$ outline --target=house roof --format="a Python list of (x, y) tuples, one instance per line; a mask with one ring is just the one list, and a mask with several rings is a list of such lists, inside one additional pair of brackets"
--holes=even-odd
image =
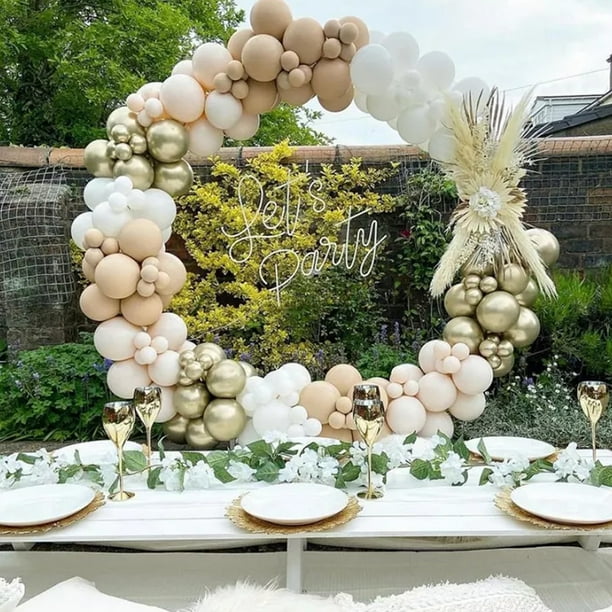
[(612, 116), (612, 104), (596, 106), (588, 107), (577, 113), (567, 116), (560, 120), (554, 121), (544, 125), (535, 126), (537, 130), (538, 136), (542, 137), (551, 135), (570, 128), (585, 124)]

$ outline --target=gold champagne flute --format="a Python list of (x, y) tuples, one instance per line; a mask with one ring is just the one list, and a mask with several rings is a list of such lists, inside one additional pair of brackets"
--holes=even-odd
[(596, 461), (596, 428), (599, 421), (608, 404), (609, 395), (606, 383), (601, 381), (583, 381), (578, 384), (577, 391), (578, 400), (585, 416), (589, 419), (591, 426), (593, 457), (593, 461)]
[(354, 421), (357, 429), (365, 443), (367, 448), (368, 482), (367, 489), (356, 494), (362, 499), (376, 499), (383, 496), (382, 491), (375, 490), (372, 483), (372, 447), (379, 436), (385, 422), (385, 412), (383, 403), (380, 397), (380, 391), (377, 385), (367, 384), (361, 384), (354, 386), (352, 410)]
[(147, 468), (151, 468), (151, 456), (152, 450), (151, 435), (153, 424), (161, 409), (161, 389), (156, 386), (147, 386), (145, 387), (136, 387), (134, 391), (133, 402), (136, 413), (145, 427), (146, 435), (146, 446)]
[(123, 448), (125, 443), (131, 435), (135, 422), (135, 415), (133, 406), (130, 401), (116, 401), (104, 404), (102, 420), (105, 432), (117, 448), (118, 459), (119, 491), (109, 496), (112, 501), (124, 501), (134, 496), (134, 493), (130, 492), (124, 490), (123, 476)]

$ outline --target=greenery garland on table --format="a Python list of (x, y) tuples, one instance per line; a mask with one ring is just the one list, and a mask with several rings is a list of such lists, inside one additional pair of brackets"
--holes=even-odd
[[(149, 488), (163, 487), (167, 490), (205, 489), (233, 482), (316, 482), (343, 488), (352, 484), (365, 484), (367, 477), (366, 450), (364, 444), (341, 442), (326, 446), (313, 441), (305, 446), (291, 441), (276, 438), (256, 441), (247, 446), (225, 451), (200, 452), (182, 451), (168, 455), (160, 442), (160, 462), (147, 471), (146, 458), (142, 451), (124, 451), (126, 474), (145, 476)], [(445, 435), (439, 434), (428, 440), (418, 439), (413, 435), (404, 438), (393, 436), (375, 445), (372, 460), (375, 484), (382, 486), (390, 469), (406, 466), (413, 477), (419, 480), (443, 480), (452, 486), (464, 484), (468, 478), (468, 470), (484, 464), (473, 459), (462, 439), (453, 442)], [(111, 453), (108, 463), (84, 464), (76, 450), (73, 461), (67, 461), (42, 450), (34, 453), (17, 453), (0, 457), (0, 489), (55, 483), (83, 483), (113, 491), (117, 485), (116, 465)], [(553, 473), (557, 481), (575, 480), (595, 485), (612, 486), (612, 467), (579, 455), (575, 442), (562, 450), (553, 461), (542, 459), (533, 462), (517, 457), (493, 463), (481, 439), (479, 451), (488, 465), (482, 470), (479, 485), (490, 483), (496, 486), (518, 486), (539, 473)]]

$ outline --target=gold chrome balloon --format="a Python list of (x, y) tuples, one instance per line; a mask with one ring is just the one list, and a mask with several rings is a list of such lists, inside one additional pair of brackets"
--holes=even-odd
[(181, 444), (185, 443), (185, 438), (189, 421), (190, 420), (177, 413), (172, 419), (163, 423), (163, 430), (166, 436), (173, 442)]
[(526, 287), (523, 291), (515, 296), (518, 302), (521, 306), (530, 307), (534, 304), (539, 294), (539, 289), (537, 284), (533, 278), (530, 278)]
[(478, 274), (468, 274), (463, 280), (463, 284), (466, 290), (473, 288), (478, 288), (481, 278)]
[(444, 328), (443, 335), (445, 341), (452, 345), (461, 342), (466, 344), (469, 348), (471, 353), (478, 354), (478, 348), (483, 339), (483, 333), (481, 328), (475, 320), (469, 317), (463, 316), (455, 317), (448, 322)]
[(144, 154), (147, 150), (147, 142), (145, 137), (139, 134), (133, 134), (129, 140), (129, 144), (134, 154)]
[(184, 126), (180, 123), (171, 119), (166, 119), (152, 124), (148, 129), (146, 135), (146, 139), (149, 153), (157, 160), (165, 163), (178, 162), (187, 152), (189, 144), (189, 137), (188, 132)]
[(500, 367), (502, 363), (502, 361), (501, 357), (496, 354), (495, 354), (488, 357), (487, 360), (493, 370), (496, 368)]
[(483, 295), (482, 291), (478, 288), (471, 288), (466, 290), (465, 295), (465, 299), (467, 303), (471, 306), (477, 306), (482, 299)]
[(488, 358), (492, 356), (497, 354), (498, 345), (494, 342), (488, 339), (484, 339), (479, 345), (479, 352), (482, 357)]
[(195, 360), (186, 365), (184, 369), (185, 369), (185, 375), (194, 381), (200, 379), (204, 373), (204, 369), (201, 363)]
[(120, 176), (127, 176), (131, 179), (134, 189), (146, 190), (152, 185), (154, 178), (154, 171), (150, 163), (144, 156), (138, 155), (133, 155), (129, 160), (116, 162), (113, 169), (113, 176), (116, 178)]
[(526, 231), (526, 233), (534, 245), (536, 250), (545, 264), (550, 267), (556, 263), (560, 254), (560, 247), (557, 238), (550, 232), (546, 230), (538, 228), (533, 228)]
[(511, 356), (501, 358), (501, 363), (498, 367), (493, 369), (494, 377), (499, 377), (504, 376), (509, 373), (512, 369), (514, 364), (514, 355), (509, 355)]
[(510, 263), (503, 265), (497, 277), (500, 290), (501, 289), (515, 295), (522, 292), (526, 287), (529, 280), (529, 276), (523, 267), (516, 263)]
[(108, 140), (99, 139), (91, 142), (87, 145), (84, 151), (84, 162), (87, 169), (90, 173), (97, 177), (112, 178), (114, 162), (107, 154)]
[(204, 450), (214, 448), (218, 442), (207, 430), (202, 418), (189, 420), (187, 427), (186, 435), (185, 437), (187, 442), (192, 448)]
[(257, 371), (255, 367), (249, 363), (244, 361), (240, 361), (239, 363), (245, 372), (247, 378), (253, 376), (257, 376)]
[(496, 278), (492, 276), (484, 276), (480, 282), (479, 286), (480, 290), (484, 293), (490, 293), (498, 289), (498, 283)]
[(222, 398), (211, 401), (205, 410), (203, 418), (205, 426), (212, 436), (218, 440), (224, 441), (228, 441), (238, 436), (243, 430), (247, 422), (247, 418), (243, 408), (237, 401), (233, 399)]
[(119, 143), (127, 143), (130, 138), (130, 133), (126, 125), (120, 124), (114, 125), (110, 131), (110, 137), (114, 142)]
[(509, 340), (505, 339), (500, 341), (497, 347), (497, 354), (501, 357), (508, 357), (512, 355), (514, 351), (514, 346)]
[(476, 310), (476, 316), (478, 321), (483, 328), (489, 331), (498, 332), (503, 332), (510, 328), (518, 319), (520, 307), (513, 295), (504, 291), (497, 291), (487, 294), (481, 301)]
[(246, 382), (246, 374), (243, 368), (237, 361), (226, 359), (214, 364), (207, 373), (206, 382), (208, 389), (214, 397), (225, 398), (234, 398), (242, 391)]
[(120, 143), (115, 146), (114, 151), (116, 158), (123, 161), (127, 161), (129, 159), (133, 156), (133, 152), (129, 144), (125, 143)]
[(458, 283), (449, 288), (445, 294), (444, 299), (444, 306), (446, 311), (450, 317), (467, 316), (472, 315), (475, 311), (475, 307), (467, 304), (465, 297), (466, 297), (466, 291), (463, 283)]
[(196, 353), (192, 350), (184, 350), (179, 355), (179, 365), (183, 367), (187, 366), (190, 363), (196, 359)]
[(195, 357), (198, 361), (202, 361), (202, 357), (205, 355), (209, 356), (212, 360), (213, 364), (221, 361), (226, 359), (226, 353), (218, 344), (207, 342), (197, 345), (193, 350)]
[(193, 171), (190, 165), (184, 160), (171, 163), (157, 163), (155, 167), (155, 176), (153, 186), (167, 192), (171, 196), (173, 197), (187, 193), (191, 187), (193, 180)]
[(175, 391), (173, 401), (175, 410), (184, 417), (190, 419), (201, 417), (210, 400), (210, 394), (205, 385), (201, 383), (197, 383), (187, 386), (178, 386)]
[(508, 329), (504, 332), (504, 338), (508, 340), (517, 348), (523, 348), (532, 344), (540, 333), (540, 323), (536, 314), (531, 310), (525, 307), (520, 307), (520, 313), (517, 321)]
[(138, 122), (136, 113), (132, 112), (125, 106), (118, 108), (111, 112), (107, 119), (106, 126), (107, 134), (110, 138), (112, 135), (112, 130), (114, 126), (120, 124), (126, 127), (129, 134), (138, 134), (144, 137), (145, 133), (143, 127)]

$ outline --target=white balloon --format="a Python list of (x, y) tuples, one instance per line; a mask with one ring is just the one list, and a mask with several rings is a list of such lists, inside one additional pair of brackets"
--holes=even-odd
[(372, 44), (381, 44), (384, 39), (387, 35), (385, 33), (377, 30), (369, 30), (369, 43)]
[(252, 416), (257, 408), (257, 403), (253, 394), (249, 392), (243, 392), (237, 397), (237, 401), (241, 404), (247, 416)]
[(360, 110), (365, 113), (369, 113), (367, 106), (367, 99), (368, 95), (365, 93), (355, 89), (353, 101), (356, 107)]
[(213, 126), (205, 118), (201, 118), (187, 126), (189, 134), (189, 150), (196, 155), (207, 156), (214, 154), (223, 144), (224, 135), (223, 131)]
[(258, 408), (253, 415), (253, 425), (256, 431), (261, 435), (270, 431), (275, 431), (286, 432), (290, 424), (289, 413), (290, 409), (279, 401), (273, 401)]
[(227, 136), (235, 140), (247, 140), (255, 135), (259, 129), (260, 119), (259, 115), (255, 115), (243, 113), (237, 123), (225, 131)]
[(287, 430), (287, 434), (289, 438), (300, 438), (305, 436), (304, 427), (300, 424), (291, 424)]
[(161, 229), (169, 227), (173, 222), (176, 216), (176, 206), (172, 197), (166, 192), (160, 189), (155, 188), (151, 188), (144, 191), (145, 204), (141, 209), (133, 212), (133, 218), (143, 218), (151, 220)]
[(407, 71), (399, 77), (399, 82), (401, 87), (410, 90), (414, 90), (419, 88), (422, 84), (422, 76), (420, 72), (416, 69), (412, 69)]
[(113, 182), (112, 191), (120, 193), (124, 195), (128, 195), (132, 191), (133, 187), (133, 183), (131, 179), (127, 176), (118, 176)]
[(299, 401), (299, 391), (290, 391), (292, 392), (285, 393), (280, 396), (280, 400), (287, 406), (292, 407), (296, 405)]
[(450, 87), (453, 82), (455, 75), (455, 66), (451, 58), (445, 53), (438, 51), (432, 51), (420, 57), (417, 63), (417, 68), (422, 75), (425, 81), (437, 88), (444, 90)]
[(237, 439), (239, 444), (242, 446), (245, 446), (259, 439), (261, 439), (261, 435), (254, 429), (253, 423), (251, 419), (249, 419), (243, 431), (239, 434)]
[(201, 45), (196, 49), (193, 55), (192, 64), (193, 76), (208, 90), (214, 90), (214, 79), (217, 74), (222, 72), (226, 72), (228, 63), (233, 59), (226, 47), (218, 43), (209, 42)]
[(375, 44), (368, 44), (359, 49), (353, 58), (350, 65), (350, 72), (352, 81), (355, 87), (365, 93), (375, 95), (387, 89), (393, 81), (394, 70), (393, 61), (391, 55), (387, 49), (381, 45)]
[(108, 203), (113, 212), (119, 213), (127, 210), (127, 200), (126, 196), (122, 193), (115, 191), (109, 195), (108, 199)]
[(311, 382), (311, 376), (306, 367), (298, 363), (290, 362), (281, 366), (280, 370), (288, 374), (293, 382), (295, 390), (299, 391)]
[(429, 116), (427, 107), (421, 105), (420, 107), (410, 108), (403, 111), (398, 118), (398, 131), (401, 137), (408, 143), (413, 144), (425, 143), (434, 131), (435, 125)]
[(213, 91), (207, 96), (205, 108), (206, 117), (211, 125), (222, 130), (228, 130), (237, 124), (241, 118), (242, 114), (242, 103), (229, 93), (221, 93)]
[(107, 237), (117, 237), (124, 225), (132, 219), (131, 213), (126, 209), (122, 211), (118, 212), (113, 211), (108, 201), (106, 201), (97, 206), (93, 212), (93, 225), (103, 233)]
[(93, 227), (93, 216), (92, 212), (84, 212), (77, 216), (73, 221), (71, 225), (71, 235), (72, 239), (78, 247), (80, 249), (84, 251), (85, 249), (83, 242), (85, 233)]
[(175, 65), (172, 70), (172, 74), (185, 74), (189, 76), (194, 76), (193, 71), (193, 67), (192, 60), (182, 60)]
[(314, 418), (309, 418), (303, 425), (304, 433), (306, 436), (313, 437), (317, 436), (321, 433), (322, 429), (322, 425), (320, 421)]
[(141, 210), (146, 204), (146, 199), (143, 191), (139, 189), (133, 189), (127, 196), (128, 207), (133, 211), (137, 211)]
[(162, 240), (165, 244), (168, 241), (172, 234), (172, 227), (168, 227), (163, 229), (162, 230)]
[(480, 98), (482, 105), (490, 95), (490, 87), (481, 79), (477, 77), (467, 77), (454, 85), (453, 89), (462, 94), (463, 98), (467, 100), (471, 99), (474, 106)]
[(107, 200), (114, 182), (112, 178), (94, 178), (88, 182), (84, 189), (83, 196), (85, 203), (90, 210), (92, 210), (103, 201)]
[(388, 121), (387, 123), (393, 130), (397, 131), (397, 121), (398, 121), (397, 117), (394, 117), (394, 118)]
[(388, 121), (396, 117), (400, 110), (400, 106), (396, 100), (396, 97), (388, 91), (378, 95), (371, 95), (367, 96), (367, 108), (370, 115), (376, 119), (382, 121)]
[(305, 423), (308, 418), (308, 414), (306, 410), (303, 406), (295, 405), (290, 410), (290, 422), (293, 424), (301, 424)]
[(403, 70), (401, 71), (414, 67), (419, 57), (419, 47), (417, 42), (414, 37), (407, 32), (393, 32), (384, 38), (381, 44), (388, 50), (395, 64)]
[(456, 141), (452, 132), (445, 128), (440, 128), (434, 132), (429, 141), (429, 146), (428, 148), (430, 156), (433, 160), (446, 163), (452, 162), (454, 158), (456, 147)]
[(249, 391), (253, 391), (262, 384), (264, 384), (263, 378), (259, 376), (254, 376), (247, 378), (247, 380), (245, 386), (245, 390)]
[(429, 102), (429, 114), (432, 119), (436, 121), (441, 121), (446, 124), (448, 123), (448, 115), (449, 105), (448, 101), (440, 97), (438, 97)]
[(271, 401), (274, 396), (274, 391), (271, 386), (264, 381), (261, 381), (264, 383), (259, 385), (253, 389), (253, 394), (259, 405), (261, 405)]
[(264, 376), (264, 380), (273, 390), (275, 397), (289, 393), (294, 390), (292, 381), (288, 373), (279, 369), (271, 372)]

